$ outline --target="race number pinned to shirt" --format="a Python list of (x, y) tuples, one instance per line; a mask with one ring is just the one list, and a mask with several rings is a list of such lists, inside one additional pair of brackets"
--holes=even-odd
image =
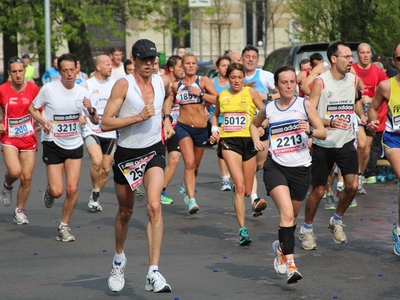
[(127, 160), (118, 164), (120, 170), (128, 182), (130, 186), (132, 191), (138, 188), (142, 183), (145, 170), (148, 163), (157, 153), (153, 151), (148, 154), (132, 159)]
[(394, 130), (396, 132), (400, 132), (400, 114), (399, 114), (392, 116), (393, 131)]
[(344, 103), (346, 104), (329, 104), (327, 107), (326, 115), (325, 117), (326, 119), (330, 119), (331, 121), (336, 118), (341, 117), (345, 118), (346, 125), (347, 125), (346, 129), (350, 128), (354, 121), (354, 104), (349, 103), (349, 104)]
[(244, 112), (238, 112), (234, 113), (224, 113), (223, 120), (224, 127), (224, 131), (237, 131), (244, 130), (246, 127), (246, 113)]
[(35, 132), (34, 127), (33, 129), (31, 115), (25, 115), (25, 116), (18, 118), (9, 118), (8, 121), (8, 130), (9, 138), (23, 138), (30, 135), (33, 135)]
[(276, 156), (280, 155), (299, 151), (303, 149), (307, 148), (307, 136), (302, 129), (299, 128), (299, 121), (294, 121), (292, 122), (283, 124), (275, 125), (271, 125), (270, 134), (270, 149)]
[(70, 114), (66, 115), (54, 115), (53, 122), (53, 133), (54, 137), (59, 138), (64, 138), (68, 137), (77, 136), (78, 135), (79, 115), (80, 114)]

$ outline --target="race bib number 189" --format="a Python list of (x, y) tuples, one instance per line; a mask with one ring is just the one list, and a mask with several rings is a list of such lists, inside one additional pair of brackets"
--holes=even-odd
[(148, 154), (132, 159), (127, 160), (118, 164), (120, 170), (128, 182), (130, 186), (132, 191), (133, 191), (142, 184), (145, 170), (148, 163), (157, 153), (153, 151)]

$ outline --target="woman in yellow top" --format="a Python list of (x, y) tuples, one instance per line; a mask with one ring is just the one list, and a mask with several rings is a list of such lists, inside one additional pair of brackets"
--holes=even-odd
[[(256, 156), (257, 152), (252, 141), (249, 128), (257, 108), (262, 111), (264, 105), (262, 100), (258, 93), (253, 89), (244, 85), (245, 74), (244, 69), (242, 64), (234, 63), (227, 68), (227, 77), (230, 84), (230, 88), (221, 92), (218, 98), (212, 120), (212, 134), (210, 138), (211, 144), (219, 141), (218, 148), (218, 156), (224, 159), (227, 165), (235, 186), (234, 204), (239, 228), (239, 243), (241, 246), (250, 244), (252, 241), (245, 226), (245, 207), (244, 196), (250, 196), (252, 189), (256, 164)], [(222, 113), (223, 122), (221, 126), (221, 133), (218, 129), (218, 116)]]

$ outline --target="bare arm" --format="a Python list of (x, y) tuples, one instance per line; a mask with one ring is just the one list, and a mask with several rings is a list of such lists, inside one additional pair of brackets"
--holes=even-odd
[(370, 122), (369, 127), (369, 129), (375, 131), (378, 127), (379, 125), (378, 114), (379, 107), (382, 105), (383, 101), (387, 101), (388, 98), (389, 100), (390, 94), (390, 79), (380, 82), (375, 92), (375, 95), (368, 110), (368, 118)]
[(206, 91), (203, 97), (206, 101), (211, 103), (214, 104), (216, 103), (217, 97), (217, 91), (216, 91), (213, 83), (210, 78), (202, 76), (201, 79), (202, 88)]
[(312, 69), (309, 76), (305, 79), (301, 86), (301, 89), (305, 94), (310, 95), (311, 91), (310, 87), (309, 87), (319, 75), (325, 71), (323, 63), (320, 63)]
[[(320, 117), (314, 106), (313, 106), (311, 102), (307, 101), (305, 101), (306, 110), (308, 115), (309, 121), (312, 125), (314, 129), (313, 135), (312, 136), (316, 138), (321, 140), (325, 140), (327, 136), (326, 130), (321, 118)], [(309, 129), (308, 132), (310, 132)]]

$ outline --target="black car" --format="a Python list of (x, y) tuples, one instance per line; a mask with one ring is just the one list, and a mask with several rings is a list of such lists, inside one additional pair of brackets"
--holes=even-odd
[(206, 76), (210, 78), (211, 78), (215, 77), (216, 69), (215, 71), (215, 66), (213, 61), (199, 61), (198, 63), (198, 67), (196, 73), (196, 75), (202, 76)]
[[(313, 43), (282, 47), (271, 52), (266, 59), (264, 64), (263, 69), (269, 71), (273, 73), (280, 67), (287, 64), (291, 65), (296, 69), (296, 73), (300, 72), (299, 67), (299, 63), (302, 59), (310, 57), (313, 53), (318, 52), (324, 57), (324, 61), (328, 61), (326, 54), (327, 49), (330, 43), (326, 42), (319, 43)], [(361, 43), (359, 42), (346, 42), (349, 46), (353, 53), (355, 62), (357, 59), (356, 53), (358, 45)], [(374, 51), (372, 48), (372, 52), (374, 55)]]

